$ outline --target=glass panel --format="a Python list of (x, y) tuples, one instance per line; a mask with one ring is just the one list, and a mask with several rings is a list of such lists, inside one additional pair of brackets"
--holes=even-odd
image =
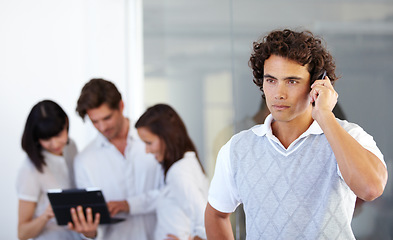
[[(229, 9), (229, 2), (220, 0), (216, 1), (156, 1), (148, 0), (144, 2), (144, 50), (145, 72), (145, 103), (146, 107), (159, 102), (167, 103), (174, 107), (182, 117), (193, 140), (197, 147), (199, 154), (209, 176), (212, 176), (215, 156), (212, 143), (217, 133), (222, 127), (231, 123), (233, 115), (233, 103), (231, 65), (231, 47)], [(227, 12), (220, 10), (223, 6)], [(220, 19), (215, 15), (219, 13)]]

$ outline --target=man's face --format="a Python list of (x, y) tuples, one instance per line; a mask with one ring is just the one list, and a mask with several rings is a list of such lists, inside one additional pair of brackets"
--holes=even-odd
[(295, 120), (302, 120), (310, 121), (312, 106), (310, 102), (310, 75), (307, 69), (307, 66), (303, 66), (294, 61), (276, 55), (272, 55), (267, 59), (265, 60), (264, 67), (264, 75), (263, 88), (267, 105), (275, 120), (281, 122), (289, 122)]
[(122, 113), (123, 108), (121, 102), (119, 105), (119, 109), (112, 109), (105, 103), (100, 106), (96, 108), (87, 110), (87, 114), (93, 124), (97, 130), (101, 133), (109, 140), (111, 140), (119, 135), (121, 131), (123, 119), (124, 117)]

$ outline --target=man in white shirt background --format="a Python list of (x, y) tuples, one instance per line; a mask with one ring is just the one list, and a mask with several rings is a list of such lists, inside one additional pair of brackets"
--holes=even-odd
[(74, 165), (76, 186), (80, 188), (97, 187), (101, 189), (106, 200), (111, 216), (122, 217), (127, 220), (115, 224), (101, 225), (98, 231), (98, 239), (134, 239), (143, 240), (152, 239), (156, 222), (155, 211), (155, 201), (159, 193), (158, 189), (162, 180), (161, 168), (153, 156), (145, 154), (145, 145), (139, 138), (129, 119), (123, 115), (124, 104), (120, 93), (112, 82), (102, 79), (92, 79), (83, 87), (78, 101), (76, 110), (83, 119), (87, 115), (94, 126), (99, 132), (98, 136), (76, 157)]

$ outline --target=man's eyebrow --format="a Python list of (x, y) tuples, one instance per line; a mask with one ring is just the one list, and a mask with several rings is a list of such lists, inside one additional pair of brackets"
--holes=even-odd
[[(289, 76), (284, 78), (287, 80), (299, 80), (303, 78), (296, 76), (295, 76)], [(262, 77), (264, 78), (268, 78), (277, 79), (277, 78), (269, 74), (266, 74)]]
[(284, 79), (291, 80), (299, 80), (303, 78), (296, 76), (289, 76)]
[(114, 114), (112, 113), (109, 114), (102, 118), (104, 119), (108, 119)]
[(262, 77), (265, 78), (270, 78), (277, 79), (277, 78), (269, 74), (266, 74)]

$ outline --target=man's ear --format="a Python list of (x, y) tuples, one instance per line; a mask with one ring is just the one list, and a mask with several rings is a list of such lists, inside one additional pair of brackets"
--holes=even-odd
[(120, 100), (119, 103), (119, 108), (120, 112), (123, 112), (124, 108), (124, 104), (123, 100)]

